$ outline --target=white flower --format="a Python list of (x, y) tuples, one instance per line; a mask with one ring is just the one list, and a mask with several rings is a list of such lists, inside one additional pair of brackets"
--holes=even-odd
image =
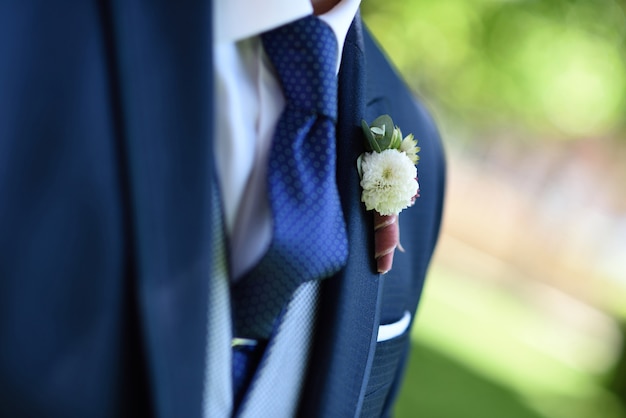
[(397, 214), (402, 210), (412, 204), (412, 199), (417, 193), (419, 186), (416, 179), (417, 171), (411, 159), (406, 154), (395, 149), (388, 149), (379, 153), (377, 152), (365, 153), (362, 158), (361, 163), (362, 178), (360, 183), (363, 190), (361, 199), (365, 204), (367, 210), (375, 210), (381, 215), (388, 215)]

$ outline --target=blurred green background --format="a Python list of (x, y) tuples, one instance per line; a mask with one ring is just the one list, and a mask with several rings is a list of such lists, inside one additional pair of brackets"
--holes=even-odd
[(626, 418), (626, 356), (624, 346), (626, 314), (626, 117), (626, 0), (362, 0), (362, 13), (367, 24), (416, 94), (431, 108), (441, 128), (449, 164), (447, 200), (443, 229), (412, 335), (413, 348), (403, 390), (396, 408), (396, 417), (453, 418)]

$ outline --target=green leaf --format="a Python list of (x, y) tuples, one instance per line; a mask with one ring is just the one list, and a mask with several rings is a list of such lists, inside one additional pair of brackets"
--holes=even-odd
[(366, 145), (369, 145), (368, 150), (371, 151), (381, 152), (380, 146), (374, 137), (367, 123), (363, 120), (361, 122), (362, 129), (367, 141)]
[(383, 128), (384, 133), (383, 137), (378, 140), (378, 148), (382, 151), (390, 148), (392, 140), (394, 129), (393, 121), (390, 116), (385, 114), (378, 117), (372, 122), (371, 126), (379, 127)]

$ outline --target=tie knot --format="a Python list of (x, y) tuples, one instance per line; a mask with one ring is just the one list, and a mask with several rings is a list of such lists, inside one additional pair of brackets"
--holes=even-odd
[(276, 70), (288, 105), (322, 114), (335, 120), (337, 112), (337, 85), (336, 66), (338, 49), (336, 38), (331, 28), (324, 22), (315, 16), (311, 15), (262, 34), (262, 39), (265, 50)]

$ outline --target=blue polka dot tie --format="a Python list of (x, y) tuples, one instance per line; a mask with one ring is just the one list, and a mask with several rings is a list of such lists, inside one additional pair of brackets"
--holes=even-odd
[(286, 106), (278, 122), (269, 156), (268, 191), (273, 218), (273, 236), (268, 252), (252, 272), (233, 286), (234, 320), (237, 337), (268, 339), (282, 309), (298, 286), (306, 281), (327, 278), (338, 272), (345, 264), (348, 252), (346, 230), (336, 184), (336, 161), (335, 126), (337, 115), (337, 78), (336, 74), (337, 46), (336, 38), (331, 28), (317, 17), (309, 16), (261, 35), (263, 45), (276, 70), (286, 101)]

